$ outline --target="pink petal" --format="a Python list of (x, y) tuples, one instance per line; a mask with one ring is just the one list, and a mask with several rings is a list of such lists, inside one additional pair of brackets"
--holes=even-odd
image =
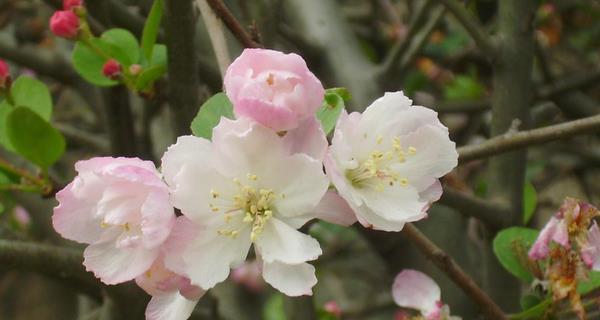
[(146, 320), (177, 320), (188, 319), (191, 315), (198, 301), (199, 300), (190, 300), (184, 297), (177, 292), (167, 293), (153, 296), (148, 305), (145, 312)]
[(541, 231), (538, 237), (531, 248), (528, 254), (531, 259), (536, 260), (544, 259), (549, 253), (549, 248), (550, 242), (554, 236), (557, 231), (558, 224), (562, 221), (554, 217), (552, 217)]
[(424, 316), (436, 311), (439, 308), (438, 303), (441, 299), (441, 292), (439, 286), (429, 277), (423, 273), (415, 270), (405, 269), (397, 275), (394, 281), (392, 293), (395, 303), (401, 307), (419, 310)]
[(321, 125), (315, 116), (311, 116), (300, 123), (300, 125), (296, 128), (287, 132), (283, 138), (291, 153), (304, 153), (320, 161), (322, 161), (327, 150), (328, 142), (324, 133)]
[(344, 226), (349, 226), (356, 222), (357, 220), (355, 213), (345, 200), (335, 191), (329, 189), (325, 194), (318, 205), (314, 210), (319, 219), (332, 223)]

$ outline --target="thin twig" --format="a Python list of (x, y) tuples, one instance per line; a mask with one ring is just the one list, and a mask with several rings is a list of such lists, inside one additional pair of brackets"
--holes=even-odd
[(196, 5), (199, 9), (208, 32), (211, 43), (221, 72), (221, 76), (223, 77), (231, 61), (221, 20), (216, 16), (215, 11), (211, 9), (206, 0), (196, 0)]
[(594, 116), (542, 128), (514, 133), (507, 133), (490, 139), (485, 142), (475, 145), (465, 146), (458, 148), (459, 156), (459, 164), (463, 164), (470, 161), (487, 157), (533, 145), (541, 144), (555, 140), (568, 138), (579, 134), (600, 132), (600, 115)]
[(232, 33), (239, 41), (244, 47), (249, 48), (258, 48), (262, 46), (254, 41), (248, 32), (244, 29), (240, 23), (234, 16), (231, 12), (221, 0), (206, 0), (210, 6), (216, 14), (224, 23)]
[(496, 49), (488, 34), (484, 31), (485, 29), (468, 11), (464, 5), (455, 0), (441, 0), (440, 2), (444, 4), (453, 14), (471, 36), (481, 51), (483, 51), (486, 56), (493, 58), (496, 54)]
[(411, 223), (407, 223), (402, 232), (410, 241), (414, 243), (418, 250), (422, 253), (429, 259), (464, 291), (468, 297), (481, 307), (483, 311), (489, 319), (508, 319), (500, 308), (475, 282), (451, 257), (423, 234)]

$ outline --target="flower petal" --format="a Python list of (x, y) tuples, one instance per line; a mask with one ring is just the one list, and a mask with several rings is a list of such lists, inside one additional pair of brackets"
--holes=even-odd
[(199, 300), (189, 300), (176, 291), (174, 292), (156, 295), (154, 295), (148, 304), (145, 312), (146, 320), (179, 320), (188, 319), (191, 315), (198, 301)]
[(356, 222), (357, 220), (355, 213), (345, 200), (336, 192), (332, 190), (328, 190), (325, 194), (317, 206), (314, 210), (318, 218), (327, 222), (337, 224), (343, 226), (349, 226)]
[(439, 286), (429, 277), (423, 273), (415, 270), (405, 269), (397, 275), (394, 281), (392, 292), (393, 298), (396, 304), (402, 307), (419, 310), (424, 315), (430, 314), (438, 309), (438, 303), (441, 299), (441, 292)]
[(300, 125), (296, 128), (287, 132), (283, 138), (284, 142), (289, 149), (291, 154), (296, 153), (304, 153), (315, 159), (322, 161), (327, 150), (328, 144), (325, 134), (320, 123), (315, 116), (311, 116), (300, 123)]
[(212, 151), (212, 147), (209, 140), (189, 135), (191, 136), (182, 136), (178, 138), (176, 143), (170, 146), (161, 159), (161, 170), (168, 185), (172, 188), (176, 188), (177, 185), (175, 177), (180, 173), (181, 169), (188, 166), (192, 166), (198, 168), (204, 168), (208, 167), (206, 163), (210, 161)]
[(264, 262), (262, 271), (264, 280), (276, 289), (289, 296), (312, 295), (312, 287), (317, 283), (317, 279), (315, 275), (315, 268), (311, 265), (307, 263), (295, 264), (287, 264), (275, 261), (271, 263)]
[(275, 218), (270, 218), (257, 238), (255, 244), (263, 260), (267, 263), (275, 261), (291, 264), (297, 264), (308, 261), (315, 260), (322, 252), (318, 241), (311, 237), (296, 230), (285, 223)]

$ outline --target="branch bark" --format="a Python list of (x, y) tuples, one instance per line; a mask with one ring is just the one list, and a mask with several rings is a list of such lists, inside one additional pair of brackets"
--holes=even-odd
[(251, 38), (249, 33), (244, 29), (240, 23), (231, 12), (224, 3), (220, 0), (206, 0), (215, 13), (224, 23), (227, 27), (243, 46), (247, 48), (258, 48), (262, 46)]
[(469, 277), (455, 261), (445, 252), (423, 234), (411, 223), (407, 223), (404, 227), (402, 233), (416, 246), (418, 250), (434, 263), (438, 268), (444, 272), (479, 306), (486, 315), (488, 319), (508, 319), (498, 305), (477, 285), (473, 279)]
[(193, 0), (178, 0), (176, 1), (165, 1), (165, 16), (166, 42), (169, 54), (168, 57), (168, 75), (169, 81), (168, 96), (169, 104), (172, 110), (174, 129), (177, 136), (189, 134), (190, 130), (190, 124), (200, 105), (198, 87), (199, 89), (198, 65), (196, 53), (195, 34), (195, 20)]
[(589, 133), (600, 132), (600, 115), (594, 116), (537, 129), (513, 133), (507, 133), (497, 136), (477, 145), (471, 145), (458, 148), (459, 156), (459, 164), (463, 164), (467, 162), (523, 148), (534, 145), (541, 144), (556, 140), (568, 138), (576, 135)]

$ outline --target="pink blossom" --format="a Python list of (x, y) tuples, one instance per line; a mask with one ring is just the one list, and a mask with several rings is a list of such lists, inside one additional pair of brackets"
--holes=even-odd
[(584, 262), (588, 267), (595, 271), (600, 271), (600, 230), (595, 221), (588, 231), (587, 242), (581, 249), (581, 255)]
[(63, 38), (72, 39), (76, 38), (79, 32), (80, 21), (76, 14), (71, 11), (64, 10), (62, 11), (56, 11), (52, 16), (50, 20), (50, 29), (55, 35)]
[(135, 279), (137, 285), (153, 297), (146, 308), (146, 320), (174, 320), (187, 319), (193, 311), (195, 306), (200, 298), (204, 295), (205, 291), (198, 287), (191, 285), (190, 280), (171, 271), (165, 268), (163, 260), (158, 258), (149, 270)]
[(31, 219), (30, 215), (26, 209), (24, 207), (20, 206), (16, 206), (13, 211), (14, 218), (15, 220), (21, 228), (26, 228), (30, 225), (31, 221)]
[(66, 10), (70, 10), (79, 7), (83, 6), (83, 1), (81, 0), (63, 0), (63, 9)]
[(148, 270), (159, 255), (161, 246), (168, 237), (175, 220), (174, 210), (169, 201), (168, 188), (162, 180), (153, 163), (135, 158), (120, 158), (101, 157), (77, 162), (74, 167), (78, 173), (74, 180), (56, 195), (59, 205), (55, 208), (52, 219), (55, 230), (65, 238), (90, 245), (84, 250), (84, 265), (106, 284), (115, 284), (131, 280)]
[(224, 78), (225, 90), (234, 107), (234, 111), (237, 117), (246, 117), (258, 122), (276, 131), (286, 131), (298, 127), (301, 121), (314, 114), (321, 104), (324, 96), (324, 89), (318, 79), (309, 70), (304, 60), (298, 54), (286, 54), (277, 51), (261, 49), (246, 49), (229, 67)]
[(103, 75), (113, 80), (119, 77), (121, 73), (121, 65), (117, 61), (113, 59), (110, 59), (103, 65), (102, 70)]
[(533, 245), (528, 254), (531, 259), (536, 260), (544, 259), (548, 256), (550, 243), (553, 241), (561, 245), (566, 248), (569, 246), (568, 228), (564, 219), (560, 219), (556, 217), (552, 217), (540, 233)]

